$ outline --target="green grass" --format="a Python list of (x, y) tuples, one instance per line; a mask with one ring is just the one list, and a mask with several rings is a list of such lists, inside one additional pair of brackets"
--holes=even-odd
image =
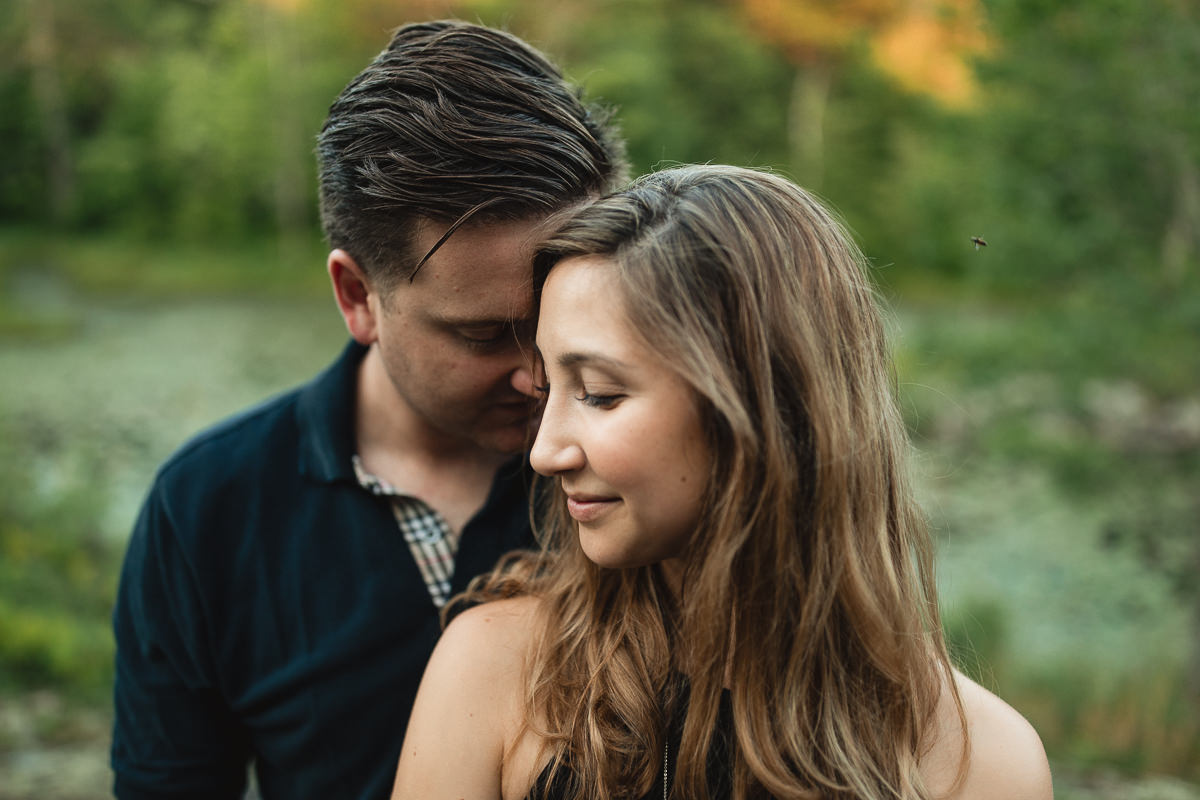
[(1087, 656), (1063, 654), (1055, 659), (1029, 663), (1014, 653), (1011, 629), (1016, 622), (996, 601), (976, 600), (946, 616), (945, 627), (954, 663), (976, 681), (999, 694), (1032, 722), (1053, 760), (1086, 771), (1106, 770), (1126, 775), (1173, 775), (1200, 782), (1200, 705), (1185, 666), (1168, 659), (1135, 672), (1112, 670)]
[(82, 486), (65, 492), (51, 504), (39, 503), (27, 475), (14, 468), (20, 461), (9, 458), (13, 451), (5, 447), (4, 494), (0, 511), (0, 690), (60, 688), (84, 700), (96, 701), (105, 697), (111, 684), (113, 647), (109, 621), (119, 561), (119, 550), (96, 532), (94, 520), (103, 507), (103, 499)]
[[(7, 283), (61, 281), (70, 292), (136, 299), (159, 299), (175, 297), (272, 297), (285, 298), (325, 296), (329, 290), (324, 268), (326, 248), (316, 235), (277, 241), (162, 242), (109, 233), (87, 235), (14, 228), (0, 228), (0, 281)], [(0, 307), (0, 324), (20, 324), (21, 309), (10, 303)]]

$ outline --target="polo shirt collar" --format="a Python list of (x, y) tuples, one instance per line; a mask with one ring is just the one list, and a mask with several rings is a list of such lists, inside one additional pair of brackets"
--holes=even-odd
[(351, 339), (337, 360), (300, 391), (296, 411), (299, 434), (299, 469), (301, 474), (322, 482), (357, 481), (351, 461), (356, 450), (355, 423), (358, 369), (369, 348)]

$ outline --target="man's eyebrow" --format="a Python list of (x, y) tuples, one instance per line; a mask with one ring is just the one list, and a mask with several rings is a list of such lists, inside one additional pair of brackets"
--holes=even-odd
[(487, 317), (459, 317), (436, 315), (430, 315), (434, 322), (445, 327), (470, 328), (480, 328), (498, 326), (516, 326), (527, 324), (529, 320), (522, 318), (516, 318), (509, 316), (491, 318)]

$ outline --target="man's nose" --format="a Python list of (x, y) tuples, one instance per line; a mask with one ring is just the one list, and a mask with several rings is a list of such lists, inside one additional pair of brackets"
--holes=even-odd
[(519, 392), (529, 397), (536, 397), (532, 367), (528, 362), (523, 361), (510, 375), (510, 382), (513, 388)]

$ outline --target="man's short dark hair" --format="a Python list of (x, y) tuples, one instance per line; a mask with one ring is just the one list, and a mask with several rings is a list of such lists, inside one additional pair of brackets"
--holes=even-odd
[(318, 140), (321, 218), (330, 247), (344, 249), (385, 289), (412, 272), (423, 253), (413, 253), (409, 244), (420, 217), (454, 223), (469, 215), (472, 222), (519, 220), (554, 211), (583, 198), (610, 190), (625, 180), (627, 171), (622, 147), (605, 114), (583, 103), (579, 93), (544, 56), (510, 33), (456, 21), (439, 21), (407, 25), (396, 30), (387, 48), (345, 88), (333, 104)]

